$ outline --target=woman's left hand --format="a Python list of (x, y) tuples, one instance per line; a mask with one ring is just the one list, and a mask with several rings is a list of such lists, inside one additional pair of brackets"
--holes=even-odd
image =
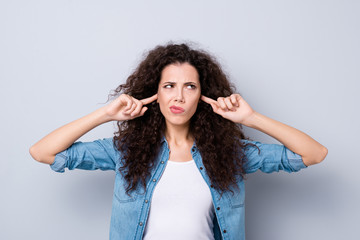
[(251, 118), (255, 112), (245, 100), (238, 94), (233, 94), (227, 97), (219, 97), (216, 101), (203, 95), (201, 96), (201, 100), (211, 105), (214, 112), (229, 120), (233, 121), (233, 122), (242, 124), (248, 126)]

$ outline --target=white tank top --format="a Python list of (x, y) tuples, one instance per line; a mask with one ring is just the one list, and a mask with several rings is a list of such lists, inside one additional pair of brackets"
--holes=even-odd
[(186, 162), (180, 162), (168, 161), (167, 165), (161, 177), (154, 190), (151, 202), (150, 211), (144, 233), (144, 240), (210, 240), (214, 240), (213, 231), (213, 223), (214, 211), (211, 194), (210, 190), (193, 160)]

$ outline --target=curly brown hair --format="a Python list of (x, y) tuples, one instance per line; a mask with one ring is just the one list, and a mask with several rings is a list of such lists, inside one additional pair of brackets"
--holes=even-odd
[[(236, 186), (237, 179), (245, 177), (244, 164), (246, 157), (243, 150), (245, 146), (240, 140), (246, 138), (241, 130), (242, 126), (224, 118), (214, 112), (209, 104), (200, 101), (194, 114), (190, 120), (190, 131), (202, 156), (204, 166), (214, 188), (220, 190), (221, 194), (232, 186)], [(231, 95), (236, 88), (230, 84), (226, 75), (222, 70), (219, 63), (208, 53), (202, 50), (191, 49), (187, 44), (177, 44), (169, 43), (163, 46), (158, 46), (151, 50), (131, 75), (127, 79), (126, 83), (117, 87), (110, 96), (114, 97), (123, 93), (128, 94), (137, 99), (147, 98), (157, 93), (162, 71), (168, 64), (181, 63), (188, 63), (197, 69), (201, 88), (201, 94), (214, 99)], [(117, 122), (118, 130), (113, 138), (116, 148), (123, 153), (122, 166), (118, 169), (123, 175), (128, 184), (126, 189), (127, 193), (137, 188), (140, 183), (146, 190), (146, 182), (150, 175), (150, 171), (154, 164), (155, 158), (160, 148), (160, 143), (165, 131), (166, 126), (164, 117), (160, 111), (159, 104), (155, 101), (148, 105), (148, 109), (142, 117), (126, 121)]]

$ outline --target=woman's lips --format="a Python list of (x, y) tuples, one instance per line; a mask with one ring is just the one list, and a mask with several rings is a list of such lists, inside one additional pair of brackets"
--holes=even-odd
[(185, 111), (183, 108), (175, 106), (171, 106), (170, 108), (171, 112), (177, 114), (181, 113)]

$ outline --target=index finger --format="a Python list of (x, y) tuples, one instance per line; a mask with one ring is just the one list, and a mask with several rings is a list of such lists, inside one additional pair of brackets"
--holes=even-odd
[(201, 95), (201, 100), (209, 104), (214, 103), (218, 102), (214, 100), (203, 95)]
[(140, 100), (144, 106), (145, 105), (146, 105), (156, 100), (157, 98), (157, 92), (156, 94), (148, 98), (147, 98)]

